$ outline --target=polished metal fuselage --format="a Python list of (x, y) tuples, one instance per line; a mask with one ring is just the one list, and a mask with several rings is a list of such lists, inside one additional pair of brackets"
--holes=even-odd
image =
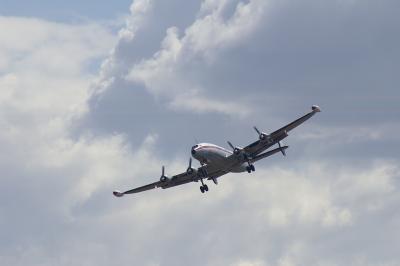
[(201, 164), (211, 165), (222, 170), (238, 173), (241, 172), (245, 172), (246, 170), (247, 163), (239, 163), (239, 164), (234, 161), (229, 163), (226, 158), (232, 155), (232, 152), (222, 147), (209, 143), (201, 143), (196, 145), (192, 149), (192, 154), (193, 158), (197, 159)]

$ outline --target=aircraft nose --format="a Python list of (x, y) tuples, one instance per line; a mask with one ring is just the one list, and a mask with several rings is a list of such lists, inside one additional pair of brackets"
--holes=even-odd
[(194, 145), (191, 150), (191, 154), (194, 155), (196, 154), (196, 149), (198, 146), (199, 145)]

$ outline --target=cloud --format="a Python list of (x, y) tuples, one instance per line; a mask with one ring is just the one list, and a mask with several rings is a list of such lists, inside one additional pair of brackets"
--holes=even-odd
[[(245, 4), (240, 2), (236, 5), (233, 14), (225, 18), (224, 14), (229, 2), (223, 1), (212, 4), (206, 1), (202, 5), (198, 19), (185, 29), (184, 34), (180, 39), (178, 28), (172, 27), (168, 28), (160, 50), (154, 53), (152, 57), (133, 64), (132, 68), (117, 57), (122, 52), (121, 45), (117, 45), (116, 50), (103, 65), (105, 76), (104, 80), (112, 81), (126, 74), (128, 81), (144, 84), (147, 90), (156, 97), (167, 101), (167, 105), (175, 109), (198, 112), (214, 112), (226, 114), (246, 116), (251, 112), (250, 107), (242, 103), (227, 103), (208, 93), (202, 84), (188, 76), (185, 69), (190, 68), (199, 63), (203, 64), (213, 60), (217, 51), (240, 44), (254, 30), (263, 12), (265, 3), (261, 1), (251, 1)], [(137, 31), (142, 17), (142, 13), (148, 12), (149, 1), (135, 1), (131, 6), (132, 19), (128, 19), (126, 27), (120, 31), (120, 43), (134, 42), (133, 32)], [(111, 83), (103, 83), (95, 91), (100, 93), (108, 88), (112, 87)], [(108, 69), (121, 69), (113, 72)], [(125, 39), (128, 31), (130, 37)]]
[(82, 73), (87, 68), (90, 61), (105, 55), (115, 40), (107, 30), (95, 24), (90, 24), (79, 26), (73, 26), (49, 22), (36, 19), (31, 19), (8, 17), (1, 17), (1, 39), (0, 52), (4, 61), (4, 65), (0, 70), (0, 81), (2, 86), (1, 97), (2, 101), (3, 117), (7, 116), (7, 109), (12, 109), (24, 116), (44, 120), (58, 117), (66, 114), (71, 115), (74, 111), (78, 114), (84, 111), (86, 98), (88, 91), (81, 88), (89, 86), (91, 77), (90, 72)]
[[(172, 2), (134, 1), (124, 28), (115, 36), (102, 26), (95, 23), (69, 25), (36, 19), (1, 17), (0, 50), (0, 142), (2, 149), (0, 164), (3, 191), (0, 195), (0, 225), (5, 228), (0, 243), (0, 263), (7, 265), (131, 265), (132, 261), (141, 265), (398, 265), (397, 238), (399, 170), (395, 136), (398, 130), (390, 115), (383, 112), (394, 107), (391, 102), (379, 109), (383, 113), (375, 113), (366, 108), (377, 99), (372, 86), (365, 86), (359, 99), (360, 90), (348, 91), (353, 85), (367, 84), (357, 77), (364, 76), (384, 80), (380, 101), (385, 101), (387, 92), (393, 100), (398, 96), (385, 86), (394, 83), (384, 59), (376, 61), (383, 73), (371, 75), (375, 67), (363, 67), (357, 49), (388, 59), (388, 53), (379, 54), (377, 47), (364, 50), (360, 44), (379, 45), (375, 38), (387, 22), (380, 13), (376, 29), (368, 22), (371, 17), (361, 2), (353, 1), (350, 7), (336, 1), (325, 6), (310, 0), (296, 4), (278, 1), (204, 1), (200, 4)], [(218, 186), (211, 186), (208, 195), (201, 194), (196, 183), (165, 190), (159, 189), (117, 200), (110, 194), (113, 189), (127, 189), (159, 179), (161, 165), (166, 165), (169, 176), (187, 168), (188, 150), (195, 137), (221, 144), (228, 138), (239, 146), (258, 136), (250, 132), (253, 124), (270, 131), (294, 119), (310, 105), (310, 101), (324, 104), (322, 113), (291, 133), (289, 155), (286, 159), (276, 156), (257, 164), (257, 171), (251, 175), (232, 174), (222, 177)], [(353, 16), (370, 26), (368, 34), (358, 31)], [(104, 62), (97, 75), (97, 63)], [(351, 85), (343, 86), (341, 76)], [(388, 148), (396, 153), (383, 153)], [(396, 42), (386, 42), (389, 48)], [(346, 23), (336, 21), (340, 16)]]
[(226, 103), (211, 95), (204, 96), (205, 88), (195, 80), (190, 79), (185, 70), (198, 63), (212, 63), (218, 50), (237, 45), (245, 40), (246, 36), (251, 33), (256, 26), (263, 12), (265, 4), (263, 1), (250, 1), (246, 4), (238, 2), (232, 15), (225, 19), (223, 15), (228, 2), (224, 1), (214, 2), (205, 1), (202, 5), (198, 19), (185, 30), (184, 34), (180, 39), (177, 27), (170, 27), (162, 43), (161, 50), (155, 53), (153, 57), (143, 61), (133, 66), (127, 78), (128, 80), (143, 83), (150, 92), (156, 96), (166, 98), (174, 108), (198, 112), (219, 112), (227, 114), (245, 116), (249, 114), (250, 108), (238, 103)]
[(146, 16), (146, 15), (149, 11), (151, 9), (152, 1), (148, 0), (138, 0), (133, 2), (130, 8), (131, 14), (126, 20), (126, 27), (122, 28), (119, 32), (119, 36), (120, 40), (127, 41), (131, 41), (134, 37), (136, 32), (139, 28)]
[(118, 33), (118, 41), (107, 58), (103, 60), (100, 70), (99, 76), (96, 82), (91, 86), (91, 93), (95, 96), (101, 95), (106, 90), (113, 85), (113, 83), (120, 75), (124, 73), (127, 63), (124, 58), (123, 51), (125, 46), (133, 41), (137, 32), (146, 22), (146, 17), (152, 8), (152, 0), (137, 0), (132, 2), (130, 9), (130, 15), (125, 18), (125, 26), (120, 29)]
[[(112, 168), (123, 169), (123, 158), (125, 145), (121, 136), (95, 139), (89, 136), (84, 136), (76, 140), (70, 137), (70, 127), (74, 120), (87, 111), (86, 103), (93, 74), (91, 63), (107, 54), (115, 39), (108, 30), (96, 24), (70, 25), (49, 22), (43, 20), (12, 17), (1, 17), (0, 51), (2, 60), (0, 82), (1, 87), (0, 98), (0, 141), (3, 151), (0, 157), (2, 174), (1, 180), (7, 190), (2, 193), (1, 225), (15, 228), (3, 234), (1, 244), (1, 262), (15, 265), (26, 263), (27, 259), (33, 258), (32, 265), (54, 264), (49, 252), (52, 236), (58, 226), (69, 222), (73, 217), (71, 210), (89, 197), (93, 192), (109, 182), (108, 178), (115, 173)], [(109, 165), (103, 164), (104, 160), (110, 161)]]

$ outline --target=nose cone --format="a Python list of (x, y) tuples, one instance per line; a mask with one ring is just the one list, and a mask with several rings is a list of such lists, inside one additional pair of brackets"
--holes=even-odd
[(200, 145), (194, 145), (191, 150), (191, 154), (194, 155), (196, 154), (196, 148), (200, 147), (198, 146)]

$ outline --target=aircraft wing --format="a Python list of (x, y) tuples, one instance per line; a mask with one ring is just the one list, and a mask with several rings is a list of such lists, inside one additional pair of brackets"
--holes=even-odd
[(119, 197), (121, 197), (126, 194), (132, 194), (141, 192), (149, 190), (156, 188), (163, 188), (163, 189), (191, 182), (196, 178), (195, 170), (191, 175), (186, 172), (170, 177), (165, 177), (164, 181), (162, 178), (158, 181), (150, 184), (135, 188), (124, 192), (116, 191), (113, 192), (114, 196)]
[(196, 182), (203, 178), (207, 178), (209, 179), (216, 178), (225, 174), (229, 171), (225, 171), (210, 165), (205, 165), (198, 168), (199, 169), (194, 169), (190, 172), (186, 171), (180, 174), (170, 177), (170, 178), (166, 177), (164, 181), (159, 180), (159, 181), (146, 185), (122, 192), (118, 191), (113, 192), (114, 196), (118, 197), (122, 197), (126, 194), (132, 194), (141, 192), (149, 190), (156, 188), (160, 188), (165, 189), (181, 185), (192, 182)]
[(244, 152), (252, 157), (256, 156), (285, 138), (288, 136), (288, 132), (300, 125), (310, 118), (318, 112), (320, 112), (320, 108), (316, 105), (312, 106), (312, 111), (299, 118), (285, 126), (275, 131), (268, 135), (266, 135), (265, 139), (261, 139), (252, 143), (244, 148)]
[(200, 180), (202, 178), (206, 178), (210, 179), (213, 178), (217, 178), (229, 172), (230, 171), (225, 171), (215, 166), (211, 165), (206, 165), (199, 167), (197, 170), (193, 169), (194, 171), (190, 174), (186, 171), (178, 175), (173, 176), (170, 181), (160, 186), (164, 189), (177, 186), (188, 183), (192, 182), (196, 182)]
[(162, 182), (160, 181), (159, 181), (146, 185), (132, 189), (124, 192), (116, 191), (113, 192), (114, 196), (119, 197), (121, 197), (126, 194), (130, 194), (137, 193), (153, 189), (159, 187)]

